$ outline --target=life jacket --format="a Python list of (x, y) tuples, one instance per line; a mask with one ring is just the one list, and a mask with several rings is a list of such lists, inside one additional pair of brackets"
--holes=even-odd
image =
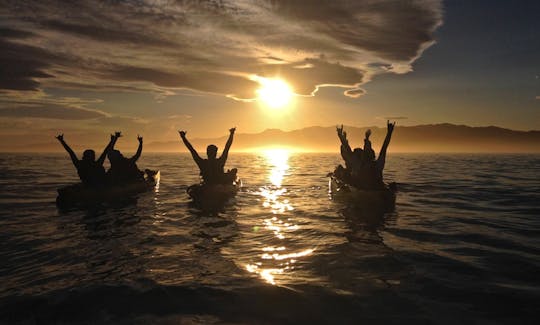
[(377, 189), (381, 189), (385, 187), (383, 180), (382, 171), (377, 165), (376, 161), (365, 162), (359, 169), (354, 169), (352, 174), (352, 178), (354, 185), (360, 188), (368, 189), (373, 190)]
[(79, 160), (77, 166), (77, 171), (80, 178), (82, 182), (85, 186), (95, 187), (99, 187), (105, 185), (105, 170), (103, 166), (94, 161), (83, 160)]
[(222, 184), (224, 181), (224, 162), (220, 159), (213, 159), (211, 160), (207, 159), (203, 159), (200, 165), (200, 175), (202, 176), (204, 184)]
[(111, 166), (107, 173), (107, 177), (109, 182), (116, 183), (122, 183), (135, 181), (143, 179), (143, 173), (138, 168), (135, 162), (127, 158), (122, 157), (111, 161)]

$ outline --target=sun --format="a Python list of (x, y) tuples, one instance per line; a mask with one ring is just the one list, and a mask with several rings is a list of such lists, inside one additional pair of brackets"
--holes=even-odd
[(261, 86), (257, 91), (258, 99), (267, 106), (274, 109), (279, 109), (284, 107), (288, 105), (291, 101), (294, 95), (292, 90), (290, 86), (284, 81), (280, 79), (274, 79), (258, 77), (257, 80)]

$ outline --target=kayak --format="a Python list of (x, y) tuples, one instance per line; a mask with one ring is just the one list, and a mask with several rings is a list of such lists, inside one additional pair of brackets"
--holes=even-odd
[(333, 174), (329, 174), (329, 193), (332, 198), (346, 200), (349, 202), (364, 206), (374, 210), (382, 210), (386, 212), (393, 211), (395, 207), (396, 195), (397, 190), (396, 183), (392, 183), (385, 185), (385, 187), (381, 189), (362, 189), (346, 183), (336, 177)]
[(202, 183), (189, 186), (186, 191), (187, 193), (194, 202), (201, 205), (210, 205), (221, 204), (226, 202), (230, 199), (236, 196), (237, 193), (242, 186), (242, 182), (238, 179), (236, 181), (230, 184), (216, 184), (210, 185)]
[(58, 195), (55, 201), (59, 207), (91, 206), (97, 204), (109, 202), (116, 202), (131, 198), (135, 195), (152, 189), (159, 185), (160, 177), (160, 171), (154, 171), (146, 169), (144, 172), (144, 178), (139, 181), (132, 182), (120, 185), (111, 186), (107, 186), (100, 188), (94, 188), (85, 186), (81, 183), (66, 186), (58, 189)]

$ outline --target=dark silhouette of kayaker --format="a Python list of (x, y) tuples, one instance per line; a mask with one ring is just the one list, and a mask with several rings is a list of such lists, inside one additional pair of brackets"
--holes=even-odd
[(366, 137), (364, 140), (364, 154), (361, 167), (357, 169), (358, 173), (353, 175), (353, 179), (357, 181), (358, 186), (362, 188), (373, 189), (381, 189), (385, 187), (383, 179), (383, 172), (385, 165), (387, 149), (394, 129), (395, 123), (391, 123), (387, 120), (387, 133), (379, 154), (378, 158), (375, 160), (375, 154), (371, 147), (371, 141), (368, 139), (371, 133), (369, 129), (366, 133)]
[(363, 152), (361, 159), (361, 165), (367, 164), (367, 163), (372, 161), (375, 160), (375, 153), (373, 149), (372, 148), (371, 142), (369, 138), (371, 134), (371, 130), (369, 128), (365, 133), (364, 145)]
[(384, 170), (386, 158), (387, 150), (394, 130), (395, 124), (395, 122), (391, 123), (387, 120), (387, 133), (386, 135), (378, 157), (376, 161), (376, 167), (377, 169), (380, 173), (381, 174), (380, 178), (382, 179), (382, 171)]
[(207, 147), (207, 159), (201, 158), (197, 152), (186, 138), (186, 131), (178, 131), (183, 142), (190, 152), (193, 158), (200, 170), (200, 174), (202, 177), (204, 184), (212, 185), (217, 184), (232, 184), (236, 179), (237, 169), (228, 170), (225, 174), (224, 167), (228, 157), (228, 153), (233, 141), (233, 138), (236, 128), (231, 128), (229, 137), (224, 148), (223, 152), (219, 158), (217, 158), (218, 147), (212, 144)]
[(144, 179), (144, 173), (140, 171), (136, 164), (141, 155), (143, 146), (143, 138), (138, 135), (137, 139), (139, 143), (137, 151), (131, 158), (124, 157), (120, 151), (113, 148), (109, 151), (108, 156), (111, 165), (106, 174), (108, 182), (114, 185), (119, 184), (139, 181)]
[(101, 187), (105, 185), (105, 171), (103, 164), (108, 153), (113, 147), (118, 138), (121, 136), (121, 132), (117, 132), (113, 135), (111, 135), (110, 141), (99, 158), (95, 161), (95, 154), (94, 150), (88, 149), (83, 152), (83, 156), (81, 160), (79, 160), (74, 152), (64, 140), (63, 134), (56, 136), (56, 137), (68, 153), (77, 171), (83, 185), (90, 187)]
[[(391, 139), (395, 124), (387, 121), (387, 133), (379, 154), (379, 158), (375, 159), (375, 153), (372, 148), (369, 138), (371, 134), (371, 130), (367, 130), (365, 136), (363, 149), (361, 155), (356, 155), (350, 151), (350, 147), (346, 138), (346, 132), (343, 131), (343, 127), (337, 128), (338, 134), (342, 144), (342, 155), (346, 163), (346, 168), (338, 166), (334, 172), (335, 176), (350, 184), (360, 188), (371, 189), (380, 189), (385, 187), (383, 180), (383, 172), (385, 165), (387, 149)], [(345, 150), (345, 156), (343, 153)]]
[(362, 163), (363, 155), (363, 149), (359, 148), (352, 150), (349, 144), (347, 137), (347, 133), (343, 129), (343, 124), (341, 127), (337, 127), (336, 130), (341, 143), (340, 149), (341, 155), (345, 162), (345, 168), (339, 164), (335, 171), (335, 172), (341, 179), (349, 181), (354, 170), (360, 168)]

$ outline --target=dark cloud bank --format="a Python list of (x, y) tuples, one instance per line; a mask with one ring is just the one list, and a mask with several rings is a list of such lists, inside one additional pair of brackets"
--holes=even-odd
[[(0, 1), (0, 91), (11, 97), (10, 105), (16, 101), (19, 113), (13, 105), (0, 112), (4, 116), (19, 115), (48, 117), (64, 115), (55, 105), (29, 106), (25, 102), (25, 93), (59, 85), (81, 88), (111, 90), (111, 85), (117, 85), (120, 90), (129, 87), (141, 91), (186, 89), (223, 95), (242, 100), (253, 98), (259, 85), (254, 77), (281, 77), (288, 81), (298, 95), (313, 95), (320, 86), (342, 87), (346, 96), (357, 97), (364, 93), (360, 86), (375, 75), (383, 73), (401, 73), (409, 71), (412, 63), (433, 41), (433, 32), (441, 22), (441, 4), (439, 0), (380, 1), (366, 0), (333, 0), (311, 1), (293, 0), (235, 1), (20, 1)], [(95, 118), (101, 113), (80, 112), (80, 106), (75, 118)]]

